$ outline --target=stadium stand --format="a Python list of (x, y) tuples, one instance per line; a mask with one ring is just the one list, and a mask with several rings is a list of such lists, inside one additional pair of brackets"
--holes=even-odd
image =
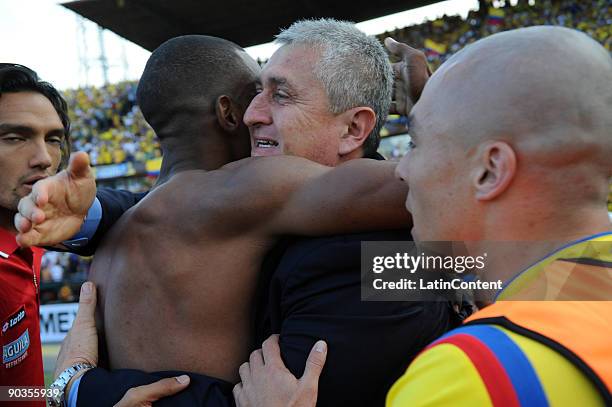
[(497, 32), (522, 27), (536, 25), (551, 25), (564, 26), (581, 30), (600, 42), (608, 51), (612, 51), (612, 1), (606, 0), (574, 1), (570, 0), (537, 0), (533, 6), (521, 1), (514, 7), (508, 1), (504, 7), (494, 8), (489, 4), (477, 11), (471, 11), (465, 20), (458, 16), (446, 16), (436, 20), (383, 33), (377, 37), (381, 40), (389, 36), (423, 50), (427, 55), (430, 63), (434, 69), (456, 52), (465, 46), (481, 38)]
[(73, 147), (75, 151), (84, 151), (88, 153), (94, 166), (100, 165), (117, 164), (125, 162), (141, 162), (161, 156), (159, 147), (152, 130), (145, 121), (136, 104), (136, 82), (126, 82), (99, 88), (92, 87), (74, 90), (66, 91), (65, 96), (69, 105), (72, 124)]

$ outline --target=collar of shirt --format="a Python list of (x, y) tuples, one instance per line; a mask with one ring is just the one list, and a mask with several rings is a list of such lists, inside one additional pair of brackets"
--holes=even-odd
[(0, 227), (0, 260), (5, 257), (3, 254), (9, 256), (15, 254), (15, 252), (19, 251), (18, 256), (24, 258), (30, 263), (34, 260), (39, 261), (44, 252), (44, 249), (36, 247), (26, 248), (20, 248), (16, 241), (16, 236), (8, 230)]
[[(0, 252), (10, 256), (18, 249), (19, 249), (19, 245), (17, 244), (15, 235), (6, 229), (0, 227)], [(1, 253), (0, 256), (4, 257)]]

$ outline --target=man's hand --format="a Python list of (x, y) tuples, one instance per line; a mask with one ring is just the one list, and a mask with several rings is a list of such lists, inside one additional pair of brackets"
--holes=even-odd
[(148, 385), (139, 386), (128, 390), (122, 399), (113, 407), (151, 407), (153, 402), (165, 397), (173, 395), (183, 390), (189, 385), (190, 379), (186, 374), (178, 377), (163, 379)]
[(55, 375), (56, 379), (62, 371), (78, 363), (86, 363), (96, 366), (98, 362), (98, 340), (95, 322), (96, 294), (96, 290), (95, 285), (91, 282), (86, 282), (81, 286), (78, 311), (71, 328), (62, 343), (56, 364)]
[(18, 232), (17, 241), (22, 247), (37, 246), (52, 246), (70, 238), (78, 232), (88, 211), (95, 197), (96, 191), (95, 179), (89, 165), (89, 159), (86, 153), (80, 152), (72, 155), (68, 168), (55, 175), (39, 181), (35, 183), (30, 194), (20, 200), (14, 222)]
[(273, 335), (263, 343), (262, 348), (253, 352), (248, 363), (241, 365), (239, 372), (242, 382), (234, 387), (233, 392), (237, 407), (314, 407), (316, 403), (318, 390), (318, 381), (326, 359), (327, 347), (325, 341), (319, 341), (315, 344), (308, 357), (304, 373), (300, 380), (296, 379), (286, 367), (281, 358), (277, 335)]
[(391, 55), (398, 57), (400, 61), (392, 64), (395, 79), (394, 84), (394, 95), (390, 113), (407, 116), (414, 105), (419, 99), (425, 85), (431, 74), (425, 55), (422, 51), (413, 48), (405, 44), (400, 43), (389, 37), (387, 37), (384, 42)]

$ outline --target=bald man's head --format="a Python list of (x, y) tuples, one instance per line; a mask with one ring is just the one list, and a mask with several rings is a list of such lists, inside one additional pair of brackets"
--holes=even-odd
[[(612, 136), (612, 59), (604, 48), (584, 34), (570, 29), (548, 26), (519, 29), (494, 35), (470, 45), (452, 57), (432, 76), (412, 113), (413, 119), (411, 134), (415, 139), (416, 148), (406, 156), (399, 170), (410, 184), (408, 207), (412, 206), (416, 227), (419, 210), (424, 213), (428, 223), (433, 215), (447, 224), (441, 227), (446, 236), (430, 236), (436, 238), (481, 239), (483, 234), (476, 231), (499, 220), (498, 216), (530, 216), (539, 210), (542, 215), (539, 220), (546, 221), (543, 209), (552, 205), (562, 213), (580, 207), (605, 208), (609, 180), (612, 175)], [(454, 201), (451, 213), (437, 202)]]
[(602, 46), (581, 32), (561, 27), (537, 26), (500, 33), (474, 43), (455, 55), (435, 73), (424, 97), (435, 97), (438, 110), (453, 114), (453, 120), (446, 120), (447, 126), (467, 143), (497, 137), (520, 143), (523, 148), (574, 149), (580, 148), (592, 142), (612, 147), (612, 138), (607, 137), (612, 126), (612, 58)]

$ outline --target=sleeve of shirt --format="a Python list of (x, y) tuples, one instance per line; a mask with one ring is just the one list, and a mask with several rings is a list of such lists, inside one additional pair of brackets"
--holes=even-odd
[(76, 407), (77, 403), (78, 394), (78, 390), (82, 376), (79, 376), (72, 385), (68, 396), (66, 405), (69, 407)]
[(63, 245), (67, 248), (73, 250), (77, 250), (82, 247), (87, 245), (94, 235), (100, 224), (102, 213), (102, 208), (99, 199), (96, 197), (87, 214), (84, 222), (78, 233), (69, 240), (63, 242)]
[(461, 349), (451, 344), (444, 343), (434, 346), (420, 354), (408, 368), (404, 375), (393, 385), (387, 395), (386, 407), (405, 407), (451, 405), (459, 407), (480, 406), (492, 406), (487, 390), (475, 367)]

